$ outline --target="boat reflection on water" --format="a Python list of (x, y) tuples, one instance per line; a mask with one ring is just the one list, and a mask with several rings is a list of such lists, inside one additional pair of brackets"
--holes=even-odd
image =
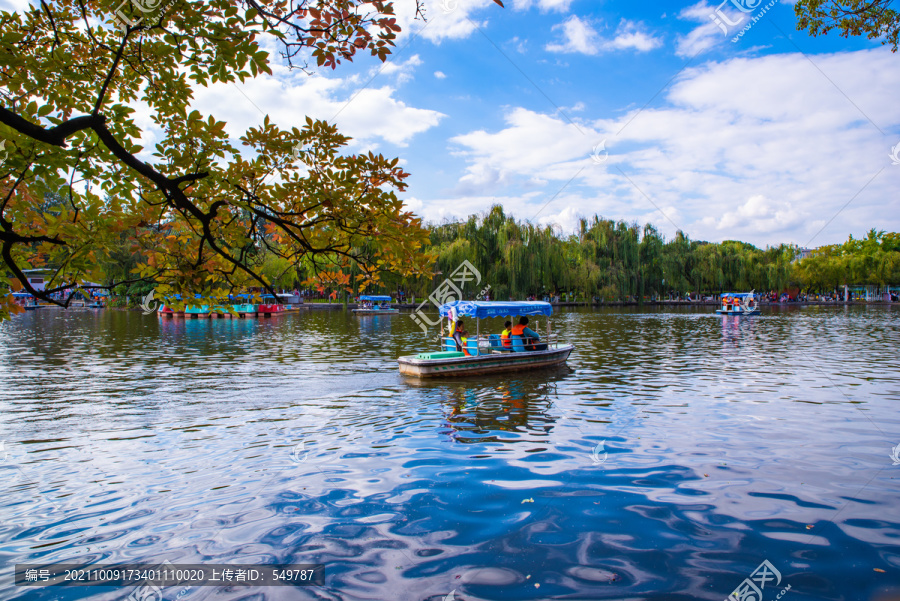
[(367, 344), (377, 344), (384, 340), (388, 340), (392, 332), (392, 326), (394, 321), (389, 314), (384, 315), (380, 315), (376, 313), (355, 314), (359, 330), (359, 335), (371, 337)]
[[(251, 335), (257, 332), (261, 326), (256, 320), (240, 319), (186, 319), (182, 320), (172, 319), (159, 319), (158, 324), (158, 333), (179, 337), (195, 338), (199, 341), (207, 341), (211, 333), (218, 334), (236, 334)], [(280, 314), (272, 316), (280, 319)]]
[(739, 348), (741, 339), (749, 334), (753, 333), (755, 329), (756, 320), (743, 319), (742, 316), (734, 315), (721, 315), (721, 325), (723, 346), (723, 350), (730, 348)]
[(441, 403), (446, 420), (445, 425), (453, 430), (453, 437), (460, 442), (471, 442), (510, 441), (505, 437), (490, 437), (491, 432), (513, 432), (547, 434), (563, 415), (556, 409), (558, 383), (576, 372), (564, 364), (559, 366), (537, 370), (533, 373), (519, 373), (502, 376), (462, 378), (441, 381), (417, 379), (406, 383), (420, 389), (431, 389), (436, 400)]

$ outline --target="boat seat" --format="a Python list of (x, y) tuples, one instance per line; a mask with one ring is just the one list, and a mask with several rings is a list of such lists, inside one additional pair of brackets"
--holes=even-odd
[(457, 352), (452, 352), (421, 353), (416, 356), (416, 359), (423, 359), (432, 360), (439, 359), (460, 358), (466, 356), (461, 352)]
[(473, 338), (468, 338), (466, 342), (466, 349), (470, 355), (476, 356), (480, 354), (477, 339)]
[(492, 352), (496, 352), (503, 353), (512, 352), (513, 350), (511, 346), (503, 346), (503, 340), (499, 334), (491, 334), (489, 337)]
[[(445, 338), (443, 341), (443, 350), (446, 352), (458, 352), (454, 339), (450, 338)], [(466, 343), (466, 350), (472, 355), (478, 355), (477, 342), (474, 338), (469, 338)]]
[(510, 336), (512, 343), (512, 352), (525, 352), (525, 348), (522, 337), (517, 335)]

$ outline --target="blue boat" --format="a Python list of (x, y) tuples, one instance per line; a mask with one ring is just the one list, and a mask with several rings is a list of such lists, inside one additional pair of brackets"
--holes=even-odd
[[(475, 337), (467, 337), (463, 351), (458, 351), (454, 338), (444, 336), (442, 325), (441, 351), (398, 357), (399, 369), (402, 374), (421, 377), (464, 376), (533, 369), (558, 365), (565, 363), (574, 346), (570, 344), (560, 344), (556, 335), (551, 333), (549, 317), (552, 313), (552, 305), (547, 302), (454, 301), (440, 306), (440, 315), (447, 318), (451, 323), (458, 318), (473, 318), (477, 321)], [(498, 334), (480, 334), (480, 320), (486, 318), (532, 316), (548, 316), (546, 331), (538, 344), (530, 344), (520, 336), (511, 335), (506, 347)]]
[(724, 315), (757, 315), (760, 313), (757, 295), (753, 292), (748, 293), (725, 293), (721, 294), (722, 307), (716, 311), (717, 314)]
[(358, 314), (394, 314), (399, 313), (399, 310), (390, 306), (392, 298), (386, 295), (364, 295), (359, 297), (360, 303), (359, 308), (352, 310)]

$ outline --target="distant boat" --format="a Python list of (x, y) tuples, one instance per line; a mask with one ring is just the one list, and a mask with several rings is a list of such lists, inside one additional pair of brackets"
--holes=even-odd
[(748, 293), (725, 293), (721, 294), (722, 307), (716, 311), (717, 314), (724, 315), (756, 315), (760, 314), (758, 302), (754, 292)]
[(14, 301), (26, 310), (35, 310), (41, 307), (41, 306), (37, 304), (37, 300), (30, 293), (13, 292)]
[(464, 352), (456, 351), (456, 341), (450, 337), (441, 337), (442, 351), (398, 357), (399, 369), (402, 374), (422, 377), (465, 376), (534, 369), (564, 364), (574, 347), (570, 344), (560, 344), (556, 336), (550, 333), (549, 318), (545, 337), (535, 344), (530, 344), (520, 336), (512, 335), (506, 347), (498, 334), (480, 334), (480, 319), (487, 318), (545, 315), (549, 317), (552, 313), (552, 305), (546, 302), (454, 301), (440, 306), (440, 315), (453, 320), (464, 317), (476, 319), (476, 335), (467, 337)]
[(257, 315), (263, 317), (269, 317), (272, 315), (281, 313), (285, 311), (285, 308), (278, 298), (269, 294), (265, 294), (260, 297), (262, 302), (257, 305)]
[(359, 297), (360, 306), (352, 311), (358, 314), (392, 314), (399, 313), (399, 310), (390, 306), (392, 298), (386, 295), (364, 295)]
[(297, 307), (305, 302), (299, 294), (287, 293), (278, 293), (276, 296), (280, 304), (283, 305), (285, 310), (289, 310), (299, 308)]

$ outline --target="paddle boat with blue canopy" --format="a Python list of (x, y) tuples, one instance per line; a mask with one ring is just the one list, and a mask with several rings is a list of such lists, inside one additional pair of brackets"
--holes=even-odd
[[(461, 350), (456, 339), (450, 336), (444, 336), (443, 324), (441, 335), (441, 351), (398, 357), (399, 369), (402, 374), (421, 377), (465, 376), (534, 369), (564, 364), (574, 347), (570, 344), (561, 344), (550, 329), (551, 304), (547, 302), (454, 301), (440, 306), (440, 316), (448, 319), (452, 329), (457, 319), (475, 319), (476, 332), (465, 339)], [(510, 317), (514, 324), (520, 316), (544, 316), (548, 317), (545, 332), (541, 333), (538, 319), (533, 321), (533, 332), (540, 336), (539, 340), (526, 339), (517, 335), (510, 336), (507, 347), (499, 334), (480, 334), (480, 319)]]
[(394, 314), (399, 313), (399, 310), (389, 305), (392, 301), (391, 296), (385, 295), (363, 295), (359, 297), (360, 304), (358, 308), (354, 309), (354, 313), (361, 314)]
[(722, 307), (716, 311), (717, 314), (724, 315), (757, 315), (760, 313), (758, 301), (754, 292), (748, 293), (725, 293), (721, 294)]
[(37, 304), (37, 299), (32, 296), (31, 294), (27, 293), (14, 292), (13, 295), (15, 302), (21, 306), (26, 310), (35, 310), (40, 308), (42, 306)]

